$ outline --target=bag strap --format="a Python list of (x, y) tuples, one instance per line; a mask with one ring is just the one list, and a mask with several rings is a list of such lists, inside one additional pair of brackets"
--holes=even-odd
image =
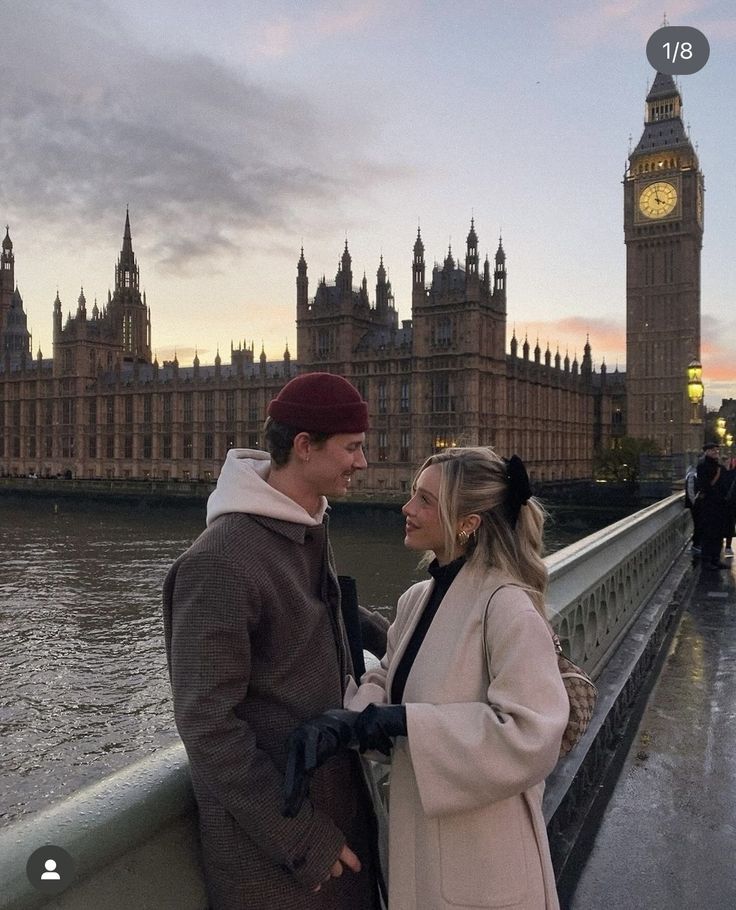
[(489, 682), (491, 681), (490, 656), (488, 652), (487, 637), (487, 624), (488, 610), (492, 599), (499, 590), (507, 585), (499, 585), (494, 589), (489, 598), (484, 609), (482, 628), (482, 637), (484, 657), (487, 669), (488, 670)]
[[(489, 680), (491, 680), (490, 657), (488, 650), (487, 637), (487, 629), (488, 611), (492, 599), (498, 591), (505, 587), (516, 587), (523, 589), (521, 585), (508, 582), (499, 585), (494, 589), (489, 598), (485, 607), (483, 616), (482, 633), (483, 647), (486, 666), (488, 670)], [(561, 641), (546, 617), (542, 617), (549, 631), (552, 638), (556, 653), (559, 655), (563, 654), (562, 649)]]

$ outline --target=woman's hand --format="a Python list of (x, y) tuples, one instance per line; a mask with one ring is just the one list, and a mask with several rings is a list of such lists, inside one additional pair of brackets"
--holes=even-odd
[(308, 793), (310, 775), (328, 759), (337, 754), (342, 750), (358, 743), (354, 735), (353, 728), (359, 713), (340, 709), (334, 709), (302, 724), (291, 733), (287, 742), (287, 761), (284, 782), (284, 802), (283, 815), (293, 818), (297, 815)]
[(358, 716), (354, 724), (354, 734), (357, 739), (360, 752), (379, 751), (385, 755), (389, 755), (393, 746), (393, 738), (400, 735), (407, 735), (407, 728), (406, 709), (404, 705), (380, 705), (370, 704)]

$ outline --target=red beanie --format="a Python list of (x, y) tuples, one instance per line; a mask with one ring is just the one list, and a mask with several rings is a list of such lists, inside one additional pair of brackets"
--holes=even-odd
[(333, 434), (340, 433), (360, 433), (368, 430), (368, 408), (355, 387), (341, 376), (323, 372), (313, 372), (298, 376), (285, 385), (276, 398), (271, 401), (266, 414), (276, 421), (301, 431)]

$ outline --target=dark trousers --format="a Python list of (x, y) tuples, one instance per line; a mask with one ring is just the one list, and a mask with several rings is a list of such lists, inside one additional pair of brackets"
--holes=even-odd
[(722, 543), (724, 535), (726, 519), (724, 503), (716, 498), (705, 498), (702, 503), (700, 511), (701, 555), (703, 561), (715, 564), (719, 563)]
[(690, 507), (693, 524), (692, 546), (697, 547), (701, 547), (702, 530), (701, 526), (702, 522), (701, 513), (702, 510), (700, 501), (695, 501)]

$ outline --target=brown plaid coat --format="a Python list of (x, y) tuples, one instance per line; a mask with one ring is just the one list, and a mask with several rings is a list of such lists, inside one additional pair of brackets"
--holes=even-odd
[[(310, 797), (294, 820), (281, 815), (286, 737), (299, 723), (341, 703), (351, 664), (339, 607), (339, 593), (325, 524), (313, 527), (255, 515), (232, 513), (218, 517), (172, 567), (164, 584), (164, 628), (177, 727), (187, 750), (198, 807), (206, 877), (212, 908), (226, 910), (375, 910), (373, 817), (357, 757), (350, 752), (330, 760), (313, 776)], [(346, 841), (364, 863), (358, 876), (348, 870), (313, 894), (311, 888), (324, 879)]]

